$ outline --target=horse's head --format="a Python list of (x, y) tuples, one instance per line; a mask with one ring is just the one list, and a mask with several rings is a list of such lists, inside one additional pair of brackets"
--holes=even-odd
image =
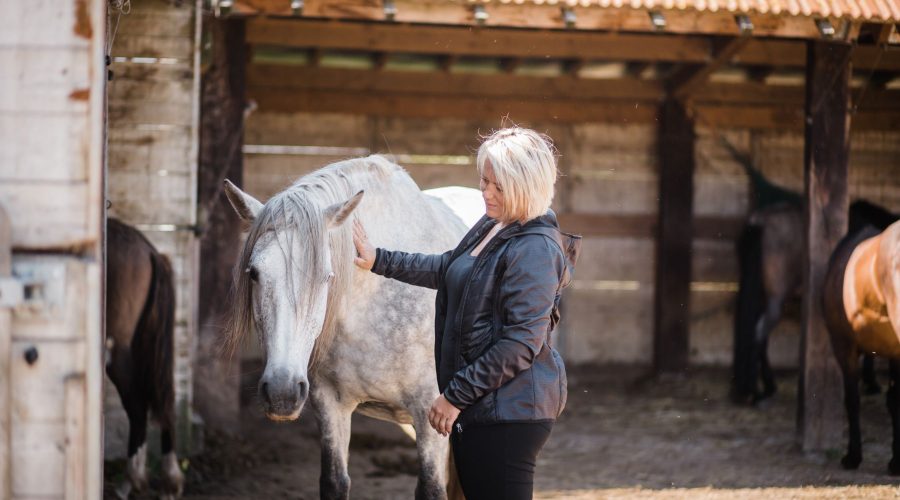
[(333, 313), (329, 313), (336, 273), (343, 274), (332, 261), (332, 254), (346, 252), (344, 248), (334, 253), (330, 233), (344, 223), (362, 199), (362, 191), (342, 202), (320, 207), (306, 199), (303, 192), (286, 192), (275, 196), (264, 205), (226, 180), (225, 193), (240, 217), (252, 224), (235, 273), (235, 308), (231, 335), (233, 343), (252, 329), (256, 331), (266, 356), (266, 366), (258, 387), (268, 417), (273, 420), (292, 420), (297, 419), (309, 393), (309, 370), (317, 340), (324, 331), (329, 331)]

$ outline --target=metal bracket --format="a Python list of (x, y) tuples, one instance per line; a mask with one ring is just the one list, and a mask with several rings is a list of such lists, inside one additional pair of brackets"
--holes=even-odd
[(0, 277), (0, 308), (12, 308), (22, 303), (24, 299), (24, 285), (17, 279), (10, 277)]

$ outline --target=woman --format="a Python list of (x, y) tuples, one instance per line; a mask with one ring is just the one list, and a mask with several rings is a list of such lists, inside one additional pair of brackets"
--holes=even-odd
[(531, 130), (516, 127), (499, 130), (482, 142), (476, 158), (487, 213), (452, 251), (437, 255), (416, 254), (372, 248), (360, 224), (354, 225), (354, 241), (359, 255), (355, 262), (361, 268), (414, 285), (437, 289), (436, 312), (436, 366), (440, 393), (429, 411), (429, 422), (435, 430), (445, 436), (449, 435), (463, 491), (469, 500), (532, 498), (535, 461), (566, 401), (566, 375), (561, 357), (550, 346), (550, 335), (558, 320), (558, 305), (561, 289), (568, 283), (581, 239), (560, 233), (551, 205), (557, 173), (554, 151), (549, 139)]

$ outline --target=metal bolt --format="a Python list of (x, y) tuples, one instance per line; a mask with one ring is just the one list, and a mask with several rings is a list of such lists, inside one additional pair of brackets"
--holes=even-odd
[(37, 348), (32, 346), (25, 351), (24, 356), (25, 361), (30, 365), (32, 365), (38, 360), (39, 354)]

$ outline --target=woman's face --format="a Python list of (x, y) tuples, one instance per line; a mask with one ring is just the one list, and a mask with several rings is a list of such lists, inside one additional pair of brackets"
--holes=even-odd
[(485, 203), (487, 216), (499, 221), (503, 211), (504, 201), (502, 187), (498, 185), (491, 165), (489, 161), (485, 161), (484, 167), (481, 175), (480, 186)]

